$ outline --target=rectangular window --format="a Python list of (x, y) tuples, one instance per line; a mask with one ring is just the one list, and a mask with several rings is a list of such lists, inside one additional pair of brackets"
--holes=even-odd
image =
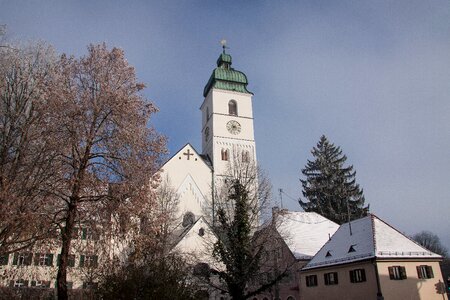
[(21, 253), (16, 252), (15, 254), (14, 252), (13, 265), (22, 266), (22, 265), (27, 266), (31, 265), (32, 259), (33, 254), (29, 252), (19, 252)]
[(9, 258), (9, 254), (4, 254), (6, 255), (1, 255), (0, 258), (0, 265), (8, 265)]
[[(75, 265), (75, 255), (72, 254), (71, 256), (69, 253), (68, 260), (68, 267), (74, 267)], [(60, 260), (61, 254), (58, 254), (57, 259), (57, 266), (61, 265), (60, 264)]]
[(82, 228), (81, 231), (82, 235), (81, 236), (82, 240), (98, 240), (98, 236), (96, 232), (91, 228), (89, 227), (84, 227), (86, 228)]
[(40, 266), (53, 266), (53, 254), (49, 253), (35, 253), (34, 260), (34, 264)]
[(435, 278), (434, 277), (433, 271), (431, 266), (425, 265), (419, 265), (421, 266), (417, 266), (418, 278), (423, 279)]
[(13, 284), (13, 287), (19, 288), (26, 287), (28, 286), (28, 282), (27, 280), (19, 279), (20, 280), (15, 280)]
[(325, 273), (324, 276), (325, 285), (337, 285), (338, 283), (338, 273), (336, 272), (333, 272), (329, 273)]
[(390, 266), (392, 267), (388, 267), (389, 275), (390, 279), (393, 280), (402, 280), (407, 279), (406, 271), (405, 267), (401, 266)]
[(81, 255), (80, 258), (80, 267), (85, 267), (96, 268), (98, 265), (98, 257), (95, 255)]
[(348, 273), (350, 273), (350, 280), (352, 283), (356, 283), (365, 282), (366, 280), (365, 269), (354, 269), (356, 270), (352, 270)]
[(317, 280), (317, 275), (308, 275), (310, 276), (306, 276), (306, 286), (309, 287), (317, 286), (318, 285)]
[(36, 281), (31, 281), (31, 287), (44, 288), (50, 288), (50, 281), (44, 281), (38, 280)]

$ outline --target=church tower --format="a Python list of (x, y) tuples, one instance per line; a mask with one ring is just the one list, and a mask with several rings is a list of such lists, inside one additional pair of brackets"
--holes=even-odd
[(230, 162), (237, 159), (244, 161), (256, 161), (256, 153), (254, 135), (252, 104), (252, 98), (253, 94), (247, 90), (248, 81), (245, 74), (232, 68), (232, 59), (231, 55), (227, 54), (224, 46), (223, 51), (217, 60), (217, 68), (214, 69), (204, 89), (204, 100), (200, 108), (202, 112), (202, 154), (208, 156), (212, 163), (215, 177), (218, 179), (226, 174)]

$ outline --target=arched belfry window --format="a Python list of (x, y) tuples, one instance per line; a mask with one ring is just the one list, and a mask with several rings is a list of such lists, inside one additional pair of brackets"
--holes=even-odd
[(209, 107), (206, 107), (206, 121), (208, 121), (210, 117), (209, 112)]
[(233, 115), (237, 116), (238, 114), (237, 102), (234, 100), (230, 100), (228, 104), (229, 115)]
[(249, 158), (249, 152), (245, 150), (242, 152), (242, 162), (248, 163), (250, 159)]
[(221, 152), (221, 159), (224, 161), (228, 161), (229, 154), (229, 150), (227, 149), (222, 149)]

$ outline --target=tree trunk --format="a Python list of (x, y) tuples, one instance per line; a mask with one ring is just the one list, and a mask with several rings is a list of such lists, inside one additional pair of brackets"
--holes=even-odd
[(71, 199), (68, 209), (64, 231), (62, 233), (62, 243), (59, 266), (57, 276), (57, 292), (58, 300), (68, 300), (67, 279), (67, 271), (69, 254), (72, 237), (73, 231), (75, 224), (75, 219), (77, 208), (77, 202), (75, 199)]

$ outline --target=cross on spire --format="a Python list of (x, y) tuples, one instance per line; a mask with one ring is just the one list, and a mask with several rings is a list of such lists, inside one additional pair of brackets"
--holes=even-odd
[(223, 39), (220, 41), (220, 45), (221, 43), (223, 50), (224, 55), (225, 53), (225, 49), (229, 47), (226, 46), (227, 42), (226, 39)]
[(193, 156), (195, 154), (191, 153), (190, 154), (190, 149), (187, 149), (187, 152), (186, 152), (182, 154), (187, 156), (187, 160), (190, 160), (190, 156)]

